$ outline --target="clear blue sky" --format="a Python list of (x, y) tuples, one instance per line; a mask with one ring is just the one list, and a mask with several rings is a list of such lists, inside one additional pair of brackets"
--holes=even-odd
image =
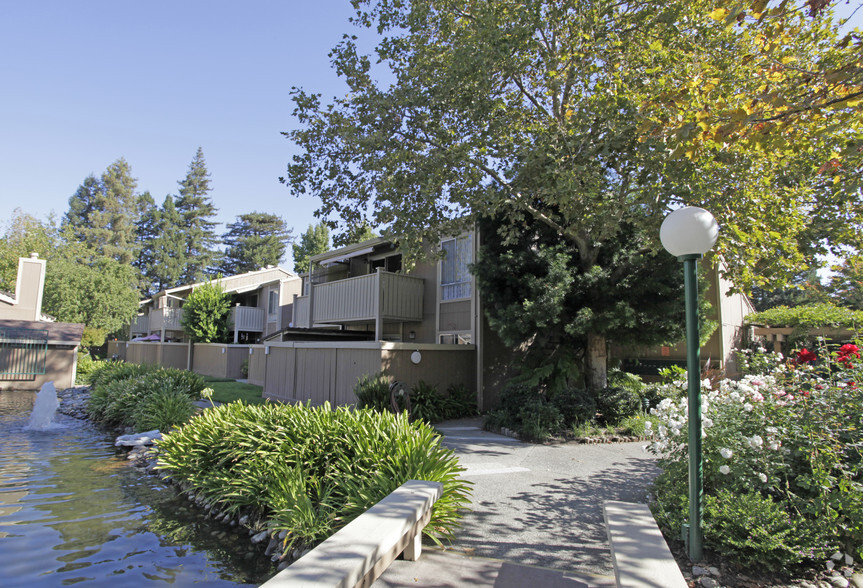
[[(160, 205), (166, 195), (175, 193), (198, 147), (202, 146), (211, 177), (211, 197), (218, 210), (218, 222), (232, 222), (239, 214), (255, 211), (279, 214), (299, 234), (313, 221), (317, 201), (308, 195), (296, 199), (279, 181), (294, 150), (280, 132), (294, 128), (289, 90), (293, 85), (324, 94), (325, 99), (346, 91), (329, 64), (328, 52), (345, 33), (356, 30), (347, 20), (353, 13), (348, 0), (254, 0), (247, 2), (216, 0), (157, 0), (143, 3), (120, 0), (0, 0), (0, 230), (17, 207), (43, 220), (52, 211), (61, 217), (68, 208), (68, 199), (88, 174), (100, 175), (109, 164), (123, 156), (130, 164), (140, 191), (148, 190)], [(839, 0), (839, 11), (848, 12), (845, 0)], [(860, 27), (863, 14), (857, 12), (854, 23)]]
[(325, 98), (344, 94), (345, 88), (331, 68), (327, 53), (353, 26), (347, 20), (353, 13), (348, 0), (273, 0), (242, 2), (182, 0), (140, 2), (79, 0), (1, 0), (0, 5), (0, 225), (5, 225), (16, 207), (43, 220), (52, 210), (61, 217), (68, 208), (68, 199), (88, 174), (99, 175), (120, 156), (128, 160), (140, 191), (148, 190), (160, 205), (167, 194), (175, 194), (199, 145), (203, 148), (219, 222), (231, 222), (240, 214), (255, 211), (279, 214), (300, 234), (312, 221), (317, 202), (308, 195), (297, 199), (279, 181), (293, 152), (290, 142), (279, 133), (294, 127), (289, 89), (296, 86), (323, 93)]

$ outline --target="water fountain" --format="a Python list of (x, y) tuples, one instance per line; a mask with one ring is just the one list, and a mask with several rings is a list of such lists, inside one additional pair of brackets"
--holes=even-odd
[(42, 385), (41, 389), (37, 394), (28, 424), (24, 428), (28, 430), (44, 431), (56, 427), (56, 425), (53, 421), (54, 414), (59, 406), (59, 401), (54, 383), (49, 381)]

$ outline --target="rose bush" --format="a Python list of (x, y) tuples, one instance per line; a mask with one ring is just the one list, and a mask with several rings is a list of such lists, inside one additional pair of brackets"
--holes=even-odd
[[(830, 354), (825, 347), (817, 353), (803, 349), (787, 362), (778, 354), (750, 354), (746, 365), (760, 365), (765, 373), (745, 375), (740, 381), (724, 380), (713, 386), (705, 380), (702, 392), (704, 503), (704, 545), (743, 566), (757, 564), (777, 571), (804, 565), (820, 564), (837, 550), (859, 560), (863, 555), (863, 458), (863, 394), (856, 384), (861, 378), (858, 346), (849, 344)], [(687, 397), (664, 400), (652, 411), (661, 421), (650, 449), (659, 454), (663, 471), (655, 485), (654, 513), (660, 523), (676, 537), (688, 514), (688, 468)]]

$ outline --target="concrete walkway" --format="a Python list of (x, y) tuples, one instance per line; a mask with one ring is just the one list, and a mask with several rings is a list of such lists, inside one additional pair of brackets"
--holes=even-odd
[(481, 420), (440, 423), (437, 427), (445, 435), (444, 444), (456, 451), (460, 462), (467, 470), (462, 476), (474, 483), (471, 510), (467, 513), (453, 545), (446, 552), (427, 548), (419, 562), (396, 561), (374, 585), (378, 588), (408, 586), (481, 586), (574, 587), (614, 585), (611, 557), (602, 512), (602, 503), (607, 500), (646, 502), (648, 485), (659, 472), (654, 456), (643, 449), (644, 442), (594, 445), (566, 444), (545, 446), (529, 444), (481, 430)]

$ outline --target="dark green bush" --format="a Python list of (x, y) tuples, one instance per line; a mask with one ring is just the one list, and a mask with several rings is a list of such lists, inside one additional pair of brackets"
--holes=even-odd
[(745, 566), (758, 566), (773, 571), (783, 571), (802, 562), (805, 551), (797, 539), (800, 535), (795, 520), (779, 503), (758, 493), (735, 493), (722, 489), (714, 495), (704, 496), (704, 528), (709, 547)]
[(589, 422), (595, 419), (597, 410), (597, 405), (595, 396), (588, 391), (582, 388), (575, 388), (567, 387), (555, 391), (550, 394), (550, 402), (560, 413), (562, 417), (564, 426), (568, 427)]
[(638, 413), (641, 407), (641, 401), (638, 394), (625, 388), (619, 387), (609, 387), (599, 392), (597, 398), (598, 420), (605, 425), (616, 425), (624, 419)]
[(410, 422), (407, 415), (367, 410), (279, 404), (247, 405), (237, 401), (202, 412), (184, 426), (165, 436), (159, 443), (159, 468), (174, 480), (190, 484), (201, 498), (228, 514), (243, 511), (259, 514), (272, 523), (271, 529), (287, 531), (281, 548), (310, 547), (337, 530), (410, 479), (438, 481), (444, 485), (443, 497), (434, 506), (431, 521), (422, 532), (437, 542), (451, 538), (468, 503), (469, 483), (458, 477), (461, 469), (453, 452), (441, 445), (440, 438), (430, 426), (418, 421)]
[(556, 407), (540, 400), (536, 399), (522, 406), (518, 415), (521, 423), (520, 432), (524, 439), (543, 442), (553, 435), (559, 432), (563, 421), (563, 417)]
[(447, 418), (462, 418), (474, 416), (478, 413), (476, 395), (468, 387), (463, 384), (452, 384), (447, 389), (447, 395), (451, 411)]

